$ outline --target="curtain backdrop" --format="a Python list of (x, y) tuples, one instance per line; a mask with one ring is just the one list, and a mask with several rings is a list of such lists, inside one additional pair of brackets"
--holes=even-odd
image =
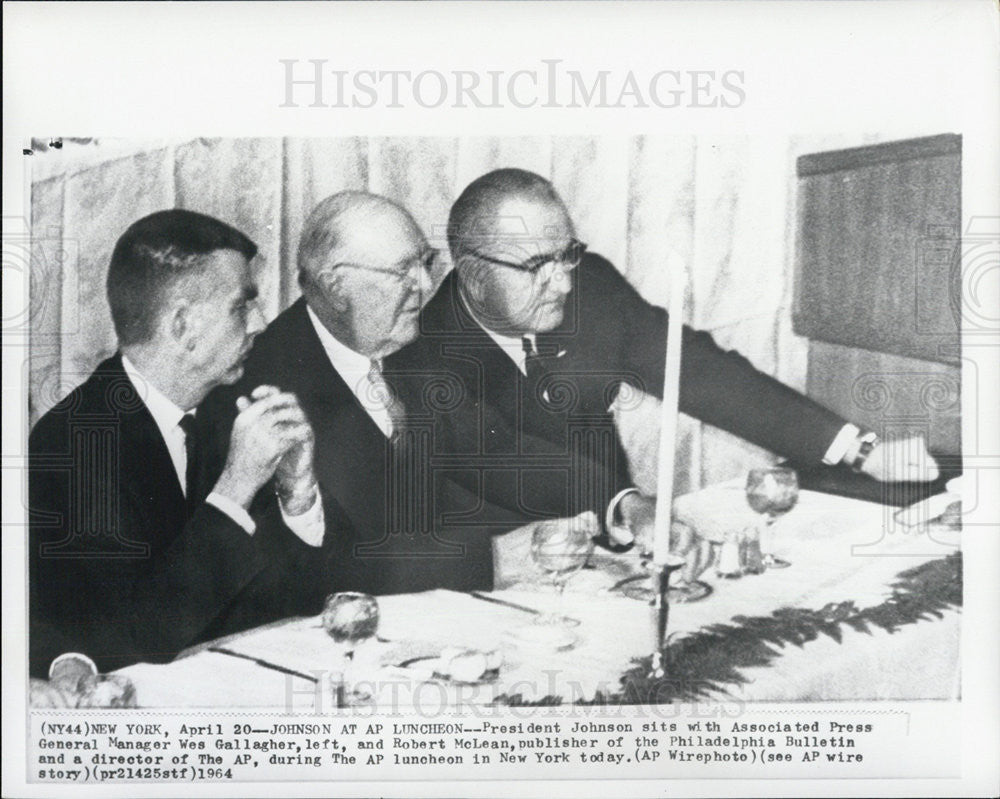
[[(433, 244), (446, 252), (444, 228), (451, 203), (469, 181), (491, 169), (506, 166), (524, 167), (550, 178), (568, 205), (580, 238), (611, 261), (650, 302), (665, 306), (668, 288), (665, 269), (668, 254), (675, 252), (688, 267), (687, 322), (712, 332), (722, 346), (738, 349), (759, 367), (798, 389), (805, 386), (807, 342), (791, 333), (790, 311), (794, 250), (795, 157), (803, 153), (873, 143), (879, 137), (823, 137), (645, 136), (625, 138), (532, 136), (509, 138), (255, 138), (173, 141), (67, 140), (61, 149), (35, 153), (32, 187), (31, 347), (29, 409), (32, 424), (116, 348), (105, 295), (106, 268), (116, 238), (137, 218), (161, 208), (180, 207), (211, 214), (247, 232), (261, 248), (255, 263), (265, 314), (269, 320), (296, 299), (295, 252), (302, 221), (318, 201), (341, 189), (370, 189), (408, 207)], [(684, 491), (736, 475), (770, 456), (738, 439), (685, 418), (680, 431), (677, 490)], [(445, 258), (439, 280), (451, 266)]]

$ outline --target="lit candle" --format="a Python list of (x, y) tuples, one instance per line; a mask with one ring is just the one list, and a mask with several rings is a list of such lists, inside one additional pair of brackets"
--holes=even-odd
[(667, 257), (670, 294), (668, 304), (668, 325), (665, 364), (665, 375), (661, 413), (657, 493), (653, 549), (653, 563), (661, 567), (667, 565), (669, 557), (677, 430), (683, 313), (685, 293), (685, 277), (684, 264), (675, 252)]

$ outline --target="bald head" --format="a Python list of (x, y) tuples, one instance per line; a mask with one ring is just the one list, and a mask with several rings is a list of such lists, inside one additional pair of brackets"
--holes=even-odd
[(562, 201), (549, 181), (536, 174), (518, 169), (501, 169), (483, 175), (468, 186), (454, 204), (449, 219), (449, 244), (457, 272), (459, 289), (466, 305), (482, 325), (498, 333), (512, 335), (553, 330), (563, 319), (565, 300), (572, 287), (571, 273), (579, 261), (570, 255), (581, 244), (575, 240), (574, 226)]
[(362, 191), (343, 191), (326, 198), (315, 207), (305, 222), (300, 238), (298, 253), (298, 265), (301, 279), (314, 281), (322, 271), (335, 265), (339, 261), (361, 256), (361, 263), (365, 263), (364, 257), (380, 249), (385, 238), (402, 239), (423, 238), (423, 234), (409, 213), (399, 205), (382, 196)]
[(549, 181), (533, 172), (512, 168), (493, 170), (470, 183), (455, 202), (450, 213), (448, 227), (448, 240), (453, 259), (457, 264), (461, 255), (485, 241), (493, 241), (499, 236), (513, 236), (529, 233), (518, 217), (518, 206), (525, 203), (537, 206), (551, 206), (565, 211), (562, 201)]
[(298, 255), (299, 278), (306, 301), (330, 332), (347, 346), (368, 357), (381, 357), (409, 342), (416, 334), (416, 316), (429, 289), (431, 277), (429, 273), (433, 253), (420, 229), (407, 211), (387, 198), (362, 191), (345, 191), (330, 196), (317, 205), (306, 220), (300, 239)]

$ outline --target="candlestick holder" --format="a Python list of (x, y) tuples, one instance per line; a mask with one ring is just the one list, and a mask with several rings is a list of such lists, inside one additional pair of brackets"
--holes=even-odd
[(663, 651), (669, 618), (670, 599), (669, 592), (670, 574), (685, 566), (686, 562), (684, 558), (669, 554), (665, 563), (660, 564), (654, 563), (650, 579), (653, 596), (650, 606), (651, 610), (651, 622), (654, 632), (654, 642), (649, 677), (658, 679), (664, 677)]

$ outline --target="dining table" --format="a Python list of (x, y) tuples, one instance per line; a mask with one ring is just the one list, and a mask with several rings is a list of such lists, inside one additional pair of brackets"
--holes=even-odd
[[(733, 702), (739, 703), (957, 699), (961, 691), (959, 662), (962, 594), (960, 531), (956, 525), (921, 523), (879, 503), (802, 489), (796, 506), (774, 526), (774, 548), (790, 566), (733, 578), (719, 575), (712, 564), (698, 578), (711, 591), (700, 601), (670, 603), (661, 675), (650, 674), (650, 656), (657, 644), (651, 603), (621, 593), (622, 576), (644, 573), (637, 555), (597, 551), (560, 594), (540, 574), (489, 592), (430, 591), (377, 597), (379, 620), (376, 636), (363, 644), (345, 665), (344, 650), (325, 631), (320, 617), (288, 619), (193, 647), (168, 664), (136, 664), (118, 671), (134, 683), (140, 708), (330, 709), (344, 703), (388, 710), (428, 710), (469, 705)], [(692, 526), (708, 541), (756, 522), (738, 480), (709, 487), (676, 500)], [(573, 645), (556, 650), (521, 634), (549, 612), (571, 617)], [(499, 667), (463, 682), (434, 667), (455, 652), (488, 653)]]

